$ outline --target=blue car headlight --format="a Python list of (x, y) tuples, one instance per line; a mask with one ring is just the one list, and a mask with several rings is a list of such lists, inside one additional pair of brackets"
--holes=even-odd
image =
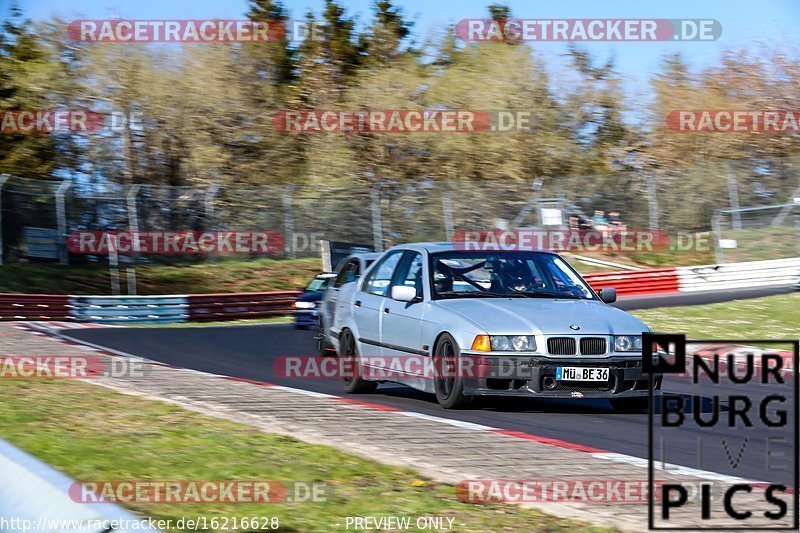
[(316, 303), (314, 302), (301, 301), (297, 301), (293, 304), (296, 309), (312, 309), (316, 307)]
[(614, 337), (614, 351), (619, 352), (642, 352), (642, 335), (623, 335)]

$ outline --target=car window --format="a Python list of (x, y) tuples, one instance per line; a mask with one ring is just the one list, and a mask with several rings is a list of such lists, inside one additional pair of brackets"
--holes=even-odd
[(547, 253), (514, 251), (515, 252), (495, 252), (491, 251), (469, 252), (452, 251), (432, 255), (432, 282), (433, 297), (474, 297), (506, 295), (522, 297), (594, 299), (593, 293), (568, 264), (556, 255)]
[(402, 264), (394, 285), (401, 285), (415, 288), (417, 297), (423, 297), (423, 292), (422, 269), (423, 262), (421, 253), (415, 252), (410, 252), (410, 256), (405, 259)]
[(359, 264), (358, 259), (352, 259), (344, 264), (338, 274), (334, 282), (333, 286), (337, 288), (344, 284), (354, 281), (358, 278)]
[(316, 278), (311, 281), (305, 290), (308, 292), (312, 292), (321, 291), (325, 289), (328, 283), (330, 278)]
[(403, 250), (397, 250), (384, 257), (379, 264), (375, 266), (365, 280), (362, 286), (363, 291), (382, 296), (386, 296), (388, 293), (389, 286), (395, 270), (403, 254)]

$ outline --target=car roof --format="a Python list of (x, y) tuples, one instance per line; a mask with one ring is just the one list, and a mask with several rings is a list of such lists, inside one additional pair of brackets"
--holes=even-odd
[[(390, 249), (405, 249), (419, 251), (426, 251), (431, 254), (436, 253), (454, 251), (473, 251), (471, 250), (464, 250), (462, 246), (456, 246), (453, 242), (445, 241), (441, 241), (437, 242), (424, 242), (403, 244), (394, 246)], [(519, 250), (522, 251), (533, 251), (537, 252), (555, 254), (553, 251), (541, 249), (533, 249), (529, 250)], [(505, 250), (497, 250), (501, 252)], [(516, 251), (514, 250), (506, 250), (508, 251)]]

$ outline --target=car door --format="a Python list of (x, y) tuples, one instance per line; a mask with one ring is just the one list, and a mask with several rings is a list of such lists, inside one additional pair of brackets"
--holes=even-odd
[(415, 251), (408, 251), (398, 266), (397, 273), (392, 282), (392, 286), (407, 286), (416, 288), (419, 301), (407, 302), (392, 300), (390, 290), (382, 303), (381, 343), (384, 355), (396, 357), (405, 363), (402, 368), (412, 374), (419, 375), (423, 373), (424, 361), (419, 358), (426, 356), (428, 351), (424, 349), (423, 329), (422, 325), (427, 307), (424, 297), (424, 274), (423, 255)]
[(396, 269), (403, 255), (403, 250), (396, 250), (386, 254), (361, 282), (353, 300), (353, 315), (357, 328), (363, 356), (382, 356), (380, 345), (380, 334), (382, 306), (390, 287)]
[(342, 265), (326, 292), (323, 302), (321, 317), (324, 322), (324, 327), (329, 328), (334, 324), (335, 313), (340, 291), (340, 287), (345, 284), (357, 280), (359, 272), (359, 260), (356, 258), (352, 258)]

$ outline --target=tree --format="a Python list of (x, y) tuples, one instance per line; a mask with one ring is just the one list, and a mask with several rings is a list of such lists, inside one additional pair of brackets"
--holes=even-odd
[(325, 8), (323, 12), (323, 27), (322, 59), (333, 65), (338, 73), (335, 82), (344, 84), (346, 76), (353, 74), (360, 64), (361, 52), (355, 42), (355, 20), (345, 16), (345, 9), (334, 0), (325, 0)]
[(400, 43), (410, 35), (414, 23), (404, 20), (401, 8), (393, 6), (390, 0), (379, 0), (374, 3), (375, 18), (367, 34), (361, 36), (361, 46), (362, 52), (366, 57), (366, 62), (370, 65), (376, 65), (389, 66), (400, 52)]
[[(30, 20), (24, 19), (21, 11), (16, 5), (12, 5), (9, 18), (3, 23), (0, 35), (0, 110), (46, 110), (50, 108), (48, 96), (49, 77), (54, 74), (54, 64), (43, 48), (37, 35), (31, 30), (32, 24)], [(58, 167), (59, 142), (54, 134), (22, 133), (12, 134), (4, 133), (0, 145), (0, 172), (32, 178), (50, 178)]]
[(244, 55), (252, 62), (259, 79), (266, 81), (277, 87), (285, 87), (295, 79), (295, 59), (293, 50), (289, 45), (290, 34), (293, 29), (286, 26), (289, 20), (288, 13), (280, 1), (268, 0), (250, 0), (250, 7), (246, 15), (251, 21), (265, 21), (269, 24), (270, 28), (283, 27), (282, 35), (277, 41), (266, 43), (247, 43), (243, 45)]

